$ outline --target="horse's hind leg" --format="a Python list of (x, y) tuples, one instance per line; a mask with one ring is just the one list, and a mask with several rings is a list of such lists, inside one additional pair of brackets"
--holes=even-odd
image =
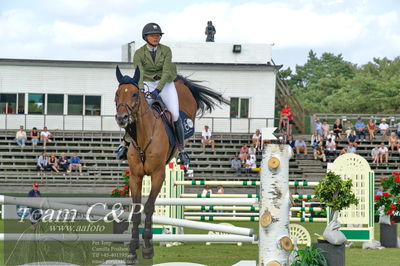
[(144, 245), (142, 248), (142, 254), (143, 258), (147, 259), (151, 259), (154, 255), (152, 240), (152, 220), (153, 214), (155, 210), (155, 201), (160, 191), (164, 181), (165, 177), (164, 167), (158, 174), (153, 173), (151, 177), (151, 183), (152, 185), (149, 197), (144, 207), (145, 218), (144, 233), (143, 232)]
[(139, 212), (140, 208), (141, 201), (142, 179), (144, 177), (135, 177), (131, 174), (130, 182), (130, 186), (132, 198), (133, 203), (134, 207), (132, 218), (132, 236), (129, 247), (129, 253), (126, 260), (126, 265), (131, 265), (136, 264), (137, 260), (136, 249), (140, 248), (139, 231), (139, 225), (141, 221), (141, 213)]

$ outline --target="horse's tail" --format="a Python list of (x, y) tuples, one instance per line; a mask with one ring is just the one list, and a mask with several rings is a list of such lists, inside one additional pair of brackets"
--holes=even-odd
[(203, 116), (207, 111), (210, 112), (214, 110), (217, 100), (221, 106), (221, 104), (230, 104), (229, 100), (225, 99), (221, 94), (212, 90), (212, 89), (202, 85), (197, 84), (202, 81), (192, 80), (187, 78), (180, 75), (178, 75), (176, 79), (182, 81), (189, 89), (196, 101), (197, 105), (197, 111), (200, 116)]

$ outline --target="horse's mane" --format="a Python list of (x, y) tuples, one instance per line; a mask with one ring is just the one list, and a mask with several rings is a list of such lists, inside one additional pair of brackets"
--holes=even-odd
[(221, 94), (212, 90), (212, 89), (202, 85), (198, 84), (203, 81), (192, 80), (181, 75), (177, 75), (176, 80), (181, 80), (189, 89), (196, 101), (197, 105), (197, 111), (198, 115), (203, 116), (206, 112), (210, 112), (215, 109), (216, 103), (217, 100), (220, 104), (230, 104), (229, 100), (225, 99)]

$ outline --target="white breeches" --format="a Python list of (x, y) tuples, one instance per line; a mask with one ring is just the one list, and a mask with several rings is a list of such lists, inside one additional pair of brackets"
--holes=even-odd
[[(175, 122), (178, 120), (179, 116), (179, 103), (178, 96), (174, 82), (168, 82), (161, 91), (159, 95), (162, 99), (166, 106), (169, 111), (171, 112), (173, 121)], [(160, 81), (155, 81), (153, 82), (144, 82), (144, 88), (145, 92), (151, 92), (155, 89), (156, 89), (159, 82)], [(146, 99), (149, 103), (153, 100), (150, 99)]]

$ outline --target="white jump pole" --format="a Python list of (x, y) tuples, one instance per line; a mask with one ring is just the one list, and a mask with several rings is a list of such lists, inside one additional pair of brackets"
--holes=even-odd
[[(95, 241), (126, 242), (128, 242), (132, 239), (130, 234), (75, 234), (71, 233), (69, 234), (0, 234), (0, 241), (63, 241), (72, 242)], [(153, 235), (153, 242), (245, 242), (252, 243), (258, 240), (255, 236), (225, 235), (192, 234), (179, 235), (168, 234), (157, 234)]]
[(289, 180), (289, 161), (292, 156), (292, 148), (288, 145), (268, 144), (263, 153), (263, 157), (261, 169), (260, 201), (259, 250), (259, 265), (269, 266), (288, 265), (288, 257), (293, 246), (289, 236), (289, 211), (290, 207)]
[[(254, 206), (258, 205), (258, 199), (254, 198), (157, 198), (155, 205), (189, 205), (196, 206), (209, 205), (230, 206), (234, 205), (241, 206)], [(132, 204), (132, 199), (128, 197), (124, 198), (108, 198), (92, 197), (94, 198), (86, 197), (44, 197), (40, 198), (24, 197), (19, 197), (17, 198), (23, 200), (26, 202), (56, 202), (69, 204), (84, 205), (92, 205), (98, 203), (112, 204), (119, 203), (126, 205)], [(2, 196), (0, 194), (0, 204), (2, 204), (1, 198)], [(146, 199), (143, 199), (143, 205), (146, 201)]]
[[(171, 218), (159, 216), (153, 216), (153, 224), (162, 224), (175, 226), (180, 227), (186, 227), (204, 230), (208, 230), (227, 233), (234, 234), (249, 236), (253, 236), (253, 229), (246, 228), (233, 226), (227, 226), (218, 224), (214, 224)], [(87, 214), (90, 207), (82, 205), (73, 205), (56, 202), (42, 201), (37, 202), (31, 199), (27, 201), (16, 197), (4, 196), (0, 196), (0, 204), (5, 204), (20, 205), (38, 208), (49, 209), (56, 209), (60, 210), (67, 209), (73, 209), (80, 213)], [(109, 214), (111, 210), (108, 209), (92, 208), (90, 214), (102, 216), (105, 216)], [(118, 217), (121, 219), (129, 220), (129, 213), (125, 212)], [(145, 217), (142, 214), (142, 220), (143, 222)]]

